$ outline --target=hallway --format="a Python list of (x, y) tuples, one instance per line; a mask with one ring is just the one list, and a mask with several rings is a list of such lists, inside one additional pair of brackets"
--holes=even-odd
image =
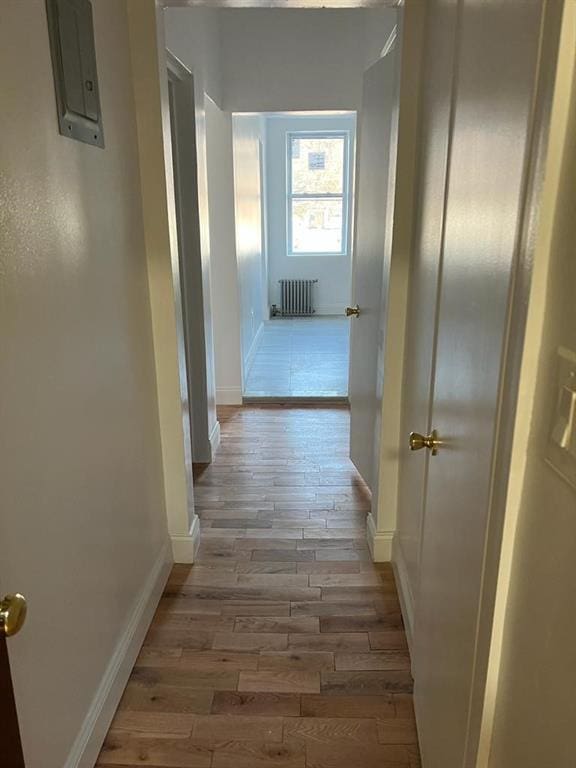
[(196, 469), (195, 503), (202, 522), (202, 540), (196, 566), (175, 565), (97, 765), (228, 768), (416, 768), (420, 765), (413, 716), (409, 660), (393, 575), (389, 564), (372, 565), (365, 541), (365, 516), (370, 504), (367, 492), (348, 458), (349, 412), (343, 408), (219, 408), (223, 439), (213, 465)]

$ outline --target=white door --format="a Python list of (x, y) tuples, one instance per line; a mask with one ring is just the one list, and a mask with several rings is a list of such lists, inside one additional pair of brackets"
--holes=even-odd
[(410, 278), (406, 334), (402, 394), (401, 441), (399, 457), (398, 523), (394, 543), (394, 558), (400, 571), (405, 607), (407, 630), (410, 637), (413, 633), (414, 600), (418, 590), (421, 536), (428, 456), (427, 452), (412, 453), (409, 449), (407, 435), (413, 430), (430, 432), (431, 400), (435, 344), (438, 289), (444, 218), (452, 92), (454, 85), (454, 51), (458, 0), (430, 0), (426, 25), (423, 65), (427, 75), (421, 98), (419, 141), (420, 153), (417, 177), (416, 220), (414, 240), (410, 261)]
[(389, 162), (394, 122), (397, 118), (397, 54), (394, 48), (367, 71), (364, 76), (363, 98), (359, 121), (357, 161), (356, 218), (352, 271), (352, 304), (359, 306), (359, 315), (351, 318), (349, 389), (351, 416), (350, 441), (350, 457), (365, 481), (373, 490), (375, 425), (379, 414), (379, 402), (377, 390), (377, 366), (379, 354), (382, 281), (385, 251), (386, 213), (391, 168)]
[[(449, 159), (431, 422), (442, 441), (438, 452), (429, 461), (414, 639), (415, 676), (415, 703), (424, 768), (458, 768), (474, 764), (474, 736), (468, 745), (471, 694), (477, 658), (476, 649), (499, 400), (502, 362), (506, 338), (510, 287), (514, 268), (524, 197), (523, 185), (530, 143), (543, 4), (538, 0), (520, 0), (486, 3), (464, 0), (460, 6), (453, 121)], [(413, 424), (412, 428), (421, 432), (426, 425)]]

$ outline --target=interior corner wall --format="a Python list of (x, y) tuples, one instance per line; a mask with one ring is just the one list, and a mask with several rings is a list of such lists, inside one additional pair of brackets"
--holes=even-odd
[(216, 388), (216, 399), (218, 404), (242, 404), (242, 374), (240, 304), (238, 266), (236, 255), (235, 206), (234, 193), (232, 115), (223, 111), (208, 97), (206, 103), (206, 127), (209, 211), (210, 209), (211, 276)]
[(352, 113), (347, 115), (317, 116), (285, 116), (275, 115), (266, 117), (266, 167), (268, 282), (268, 292), (271, 304), (280, 304), (279, 280), (287, 278), (302, 279), (318, 279), (314, 294), (316, 313), (320, 315), (342, 315), (350, 300), (351, 290), (351, 259), (353, 216), (353, 199), (349, 200), (349, 228), (350, 232), (348, 253), (344, 255), (316, 255), (289, 256), (287, 250), (287, 216), (286, 193), (287, 159), (286, 137), (288, 132), (298, 130), (311, 131), (334, 130), (345, 130), (350, 132), (350, 175), (353, 188), (356, 115)]
[(240, 291), (240, 323), (243, 381), (246, 380), (254, 355), (257, 342), (265, 321), (264, 308), (266, 301), (266, 285), (263, 277), (264, 267), (263, 227), (262, 214), (262, 186), (261, 169), (263, 134), (262, 121), (258, 115), (233, 115), (233, 137), (236, 245), (238, 280)]

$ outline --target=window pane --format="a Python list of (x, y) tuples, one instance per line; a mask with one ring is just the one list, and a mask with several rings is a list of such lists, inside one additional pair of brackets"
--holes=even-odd
[(339, 199), (292, 199), (292, 253), (342, 253), (343, 219), (343, 200)]
[(292, 136), (291, 141), (291, 154), (292, 190), (293, 194), (303, 194), (330, 193), (343, 194), (344, 158), (344, 137), (327, 137), (311, 138)]

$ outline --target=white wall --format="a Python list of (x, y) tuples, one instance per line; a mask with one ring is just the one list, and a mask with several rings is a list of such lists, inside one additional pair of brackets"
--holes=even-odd
[(245, 379), (251, 363), (256, 340), (264, 322), (265, 285), (264, 266), (265, 255), (263, 249), (262, 226), (262, 211), (260, 161), (263, 121), (259, 116), (234, 115), (233, 120), (235, 203), (236, 229), (236, 247), (241, 305), (241, 338), (243, 373)]
[[(287, 252), (287, 220), (286, 187), (287, 163), (286, 136), (288, 132), (298, 130), (312, 131), (329, 130), (345, 130), (350, 132), (351, 142), (350, 170), (352, 182), (354, 171), (355, 114), (334, 116), (300, 116), (274, 115), (266, 117), (266, 186), (267, 208), (268, 291), (269, 303), (280, 304), (279, 280), (285, 278), (319, 279), (314, 291), (317, 314), (342, 314), (350, 300), (351, 280), (351, 247), (352, 239), (350, 235), (348, 253), (341, 256), (289, 256)], [(349, 207), (349, 230), (352, 231), (352, 195)]]
[(230, 113), (222, 111), (211, 99), (206, 98), (206, 121), (208, 184), (210, 219), (212, 294), (216, 387), (216, 396), (218, 404), (240, 404), (242, 400), (242, 372), (240, 318), (240, 302), (238, 268), (236, 256), (236, 241), (234, 201), (232, 117)]
[(388, 9), (365, 11), (361, 10), (227, 9), (220, 12), (221, 65), (223, 107), (235, 111), (279, 111), (340, 109), (354, 110), (359, 108), (362, 90), (362, 77), (364, 69), (377, 58), (395, 22), (395, 10)]
[(29, 600), (29, 617), (21, 633), (8, 642), (27, 768), (63, 768), (78, 737), (90, 735), (81, 730), (97, 693), (105, 706), (105, 676), (128, 634), (139, 609), (155, 607), (147, 590), (163, 586), (168, 549), (155, 369), (126, 5), (115, 0), (93, 0), (96, 53), (106, 146), (103, 150), (59, 136), (45, 6), (44, 0), (4, 1), (0, 29), (0, 90), (2, 94), (0, 164), (2, 170), (0, 262), (0, 378), (2, 425), (0, 502), (1, 592), (22, 591)]
[(208, 94), (217, 104), (222, 105), (222, 80), (220, 46), (220, 15), (218, 11), (207, 8), (165, 8), (163, 12), (167, 48), (182, 61), (194, 73), (198, 104), (202, 102), (204, 93)]

